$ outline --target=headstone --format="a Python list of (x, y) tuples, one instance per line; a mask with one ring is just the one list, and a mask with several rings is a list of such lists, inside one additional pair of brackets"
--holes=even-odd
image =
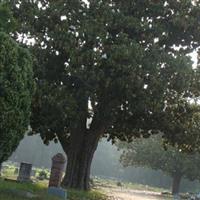
[(30, 177), (31, 177), (32, 165), (33, 164), (25, 163), (21, 163), (20, 165), (19, 174), (17, 180), (21, 182), (27, 182), (31, 180)]
[(64, 158), (63, 154), (59, 153), (55, 155), (52, 159), (52, 164), (50, 176), (49, 183), (49, 187), (54, 187), (58, 188), (60, 187), (63, 174), (63, 172), (66, 161), (65, 156)]
[(48, 189), (48, 193), (49, 195), (53, 195), (62, 199), (65, 200), (67, 199), (67, 193), (64, 189), (55, 187), (49, 187)]

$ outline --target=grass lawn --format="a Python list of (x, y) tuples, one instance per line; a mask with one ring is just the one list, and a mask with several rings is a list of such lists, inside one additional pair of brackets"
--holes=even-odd
[[(54, 197), (47, 195), (47, 182), (39, 182), (35, 184), (26, 183), (26, 184), (12, 182), (8, 182), (1, 179), (0, 180), (0, 200), (27, 200), (31, 198), (25, 197), (24, 198), (24, 193), (29, 192), (35, 195), (37, 195), (38, 196), (31, 199), (35, 200), (59, 200), (59, 198)], [(68, 193), (68, 199), (71, 200), (106, 200), (106, 196), (96, 191), (85, 192), (83, 191), (69, 190)]]

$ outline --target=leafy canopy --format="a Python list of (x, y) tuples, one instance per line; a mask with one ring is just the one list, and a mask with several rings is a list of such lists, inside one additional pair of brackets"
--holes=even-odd
[[(52, 1), (48, 0), (20, 1), (11, 1), (12, 9), (20, 25), (18, 32), (25, 38), (34, 39), (34, 43), (30, 47), (37, 60), (34, 68), (37, 85), (37, 90), (34, 100), (32, 122), (33, 131), (40, 132), (45, 142), (54, 139), (69, 141), (73, 133), (78, 129), (84, 134), (96, 132), (108, 135), (110, 139), (130, 140), (141, 135), (148, 137), (153, 130), (162, 129), (159, 125), (160, 118), (169, 106), (178, 104), (180, 100), (185, 102), (188, 97), (192, 98), (200, 92), (195, 88), (199, 81), (197, 73), (198, 68), (193, 69), (191, 58), (187, 55), (199, 47), (200, 35), (200, 26), (199, 22), (200, 12), (199, 1), (194, 2), (187, 0), (182, 1), (174, 0), (159, 1), (147, 0), (89, 0), (87, 4), (79, 0), (67, 0)], [(21, 40), (27, 45), (26, 40)]]
[(200, 157), (199, 153), (187, 154), (183, 152), (176, 147), (168, 146), (167, 150), (164, 150), (163, 145), (163, 140), (161, 135), (154, 135), (147, 139), (137, 139), (132, 143), (129, 144), (125, 143), (119, 143), (119, 147), (123, 152), (121, 157), (121, 161), (124, 166), (139, 166), (151, 168), (157, 170), (161, 170), (169, 175), (173, 177), (177, 175), (177, 174), (182, 177), (188, 178), (189, 180), (193, 180), (200, 179), (199, 166), (200, 168)]

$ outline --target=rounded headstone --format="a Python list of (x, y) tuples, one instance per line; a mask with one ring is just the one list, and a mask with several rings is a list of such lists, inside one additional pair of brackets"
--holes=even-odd
[(55, 163), (65, 163), (66, 162), (66, 158), (65, 157), (62, 153), (60, 153), (56, 154), (54, 157), (53, 155), (52, 162)]
[(50, 177), (49, 182), (49, 187), (60, 187), (63, 174), (64, 167), (66, 162), (66, 159), (63, 154), (59, 153), (55, 155), (52, 159), (52, 164)]

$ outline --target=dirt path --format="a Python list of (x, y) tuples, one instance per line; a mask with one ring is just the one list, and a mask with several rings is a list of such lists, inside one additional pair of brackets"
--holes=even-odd
[(109, 196), (111, 200), (164, 200), (163, 197), (161, 197), (160, 193), (146, 191), (132, 190), (125, 189), (111, 188), (103, 188), (103, 189), (108, 196)]

